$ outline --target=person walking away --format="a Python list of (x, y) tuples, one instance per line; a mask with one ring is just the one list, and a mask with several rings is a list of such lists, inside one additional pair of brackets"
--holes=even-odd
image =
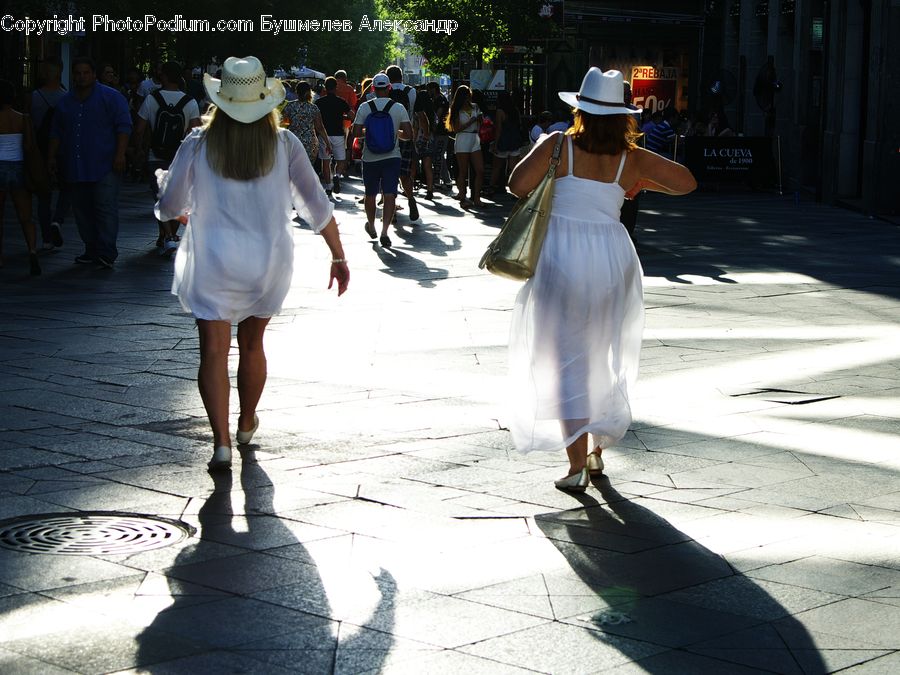
[(630, 105), (625, 104), (622, 73), (591, 68), (585, 76), (579, 92), (559, 92), (560, 98), (575, 109), (574, 127), (564, 134), (554, 133), (540, 139), (535, 147), (514, 169), (508, 185), (513, 193), (522, 197), (534, 189), (545, 175), (558, 137), (563, 140), (548, 227), (535, 275), (525, 283), (517, 296), (511, 326), (509, 352), (512, 400), (510, 427), (517, 450), (524, 452), (566, 449), (570, 465), (566, 476), (554, 484), (561, 490), (584, 491), (591, 475), (603, 472), (602, 450), (616, 444), (627, 431), (631, 421), (629, 395), (636, 378), (641, 345), (643, 318), (641, 267), (633, 245), (618, 216), (624, 198), (644, 188), (674, 195), (690, 193), (697, 185), (688, 169), (635, 145), (638, 132)]
[(27, 117), (12, 107), (15, 99), (15, 87), (10, 81), (0, 80), (0, 267), (3, 267), (2, 248), (3, 222), (2, 217), (7, 193), (11, 195), (14, 206), (25, 240), (29, 256), (29, 269), (31, 275), (41, 275), (41, 270), (37, 255), (35, 226), (32, 220), (32, 195), (26, 188), (25, 171), (25, 149), (31, 147), (36, 152), (31, 124)]
[(365, 142), (362, 154), (366, 220), (365, 231), (373, 241), (377, 236), (374, 224), (376, 213), (376, 198), (379, 193), (383, 194), (382, 228), (379, 240), (384, 249), (392, 246), (387, 232), (395, 212), (397, 189), (400, 177), (401, 154), (399, 147), (399, 138), (410, 140), (413, 133), (408, 114), (404, 106), (390, 98), (391, 81), (385, 73), (377, 73), (373, 79), (375, 98), (360, 105), (357, 111), (352, 132), (354, 137), (364, 136)]
[(427, 90), (432, 102), (432, 108), (434, 113), (431, 124), (433, 144), (432, 165), (433, 174), (437, 177), (438, 186), (451, 185), (452, 181), (449, 170), (448, 153), (448, 146), (449, 136), (444, 121), (449, 111), (449, 100), (443, 95), (437, 82), (428, 82)]
[[(32, 92), (30, 110), (37, 146), (43, 158), (47, 158), (49, 153), (51, 127), (57, 104), (66, 92), (61, 83), (61, 63), (46, 60), (41, 67), (43, 84)], [(48, 181), (48, 190), (37, 193), (38, 221), (40, 226), (42, 243), (45, 250), (61, 247), (63, 243), (62, 228), (70, 203), (69, 194), (58, 181), (55, 186)], [(52, 192), (56, 192), (55, 208)]]
[[(457, 166), (457, 180), (458, 198), (463, 208), (481, 205), (480, 194), (484, 168), (480, 144), (479, 130), (483, 116), (479, 108), (471, 101), (471, 91), (467, 85), (460, 85), (454, 92), (445, 124), (449, 131), (456, 134), (455, 143), (455, 155)], [(472, 187), (473, 199), (469, 200), (467, 183), (470, 163), (474, 171), (474, 183)]]
[[(350, 108), (350, 114), (343, 122), (343, 132), (345, 147), (345, 155), (350, 157), (352, 140), (350, 137), (350, 131), (352, 127), (352, 121), (355, 116), (358, 105), (358, 95), (355, 89), (348, 81), (348, 76), (346, 70), (340, 69), (333, 74), (338, 83), (334, 94), (345, 100)], [(340, 192), (340, 176), (336, 175), (337, 181), (335, 185), (337, 189), (336, 192)]]
[(48, 163), (51, 176), (57, 173), (57, 156), (63, 178), (69, 186), (76, 223), (85, 249), (74, 261), (79, 264), (96, 263), (111, 270), (118, 255), (116, 246), (119, 226), (118, 204), (121, 175), (125, 168), (125, 155), (132, 127), (131, 117), (124, 97), (117, 91), (97, 82), (95, 62), (85, 56), (73, 59), (73, 74), (74, 88), (59, 101), (53, 118)]
[(421, 106), (417, 109), (417, 93), (414, 88), (402, 82), (402, 71), (397, 65), (391, 65), (385, 71), (390, 81), (390, 95), (392, 99), (405, 107), (414, 133), (408, 140), (400, 139), (399, 146), (401, 156), (400, 181), (409, 206), (409, 221), (416, 221), (420, 219), (414, 192), (414, 167), (416, 162), (415, 143), (417, 129), (421, 129), (427, 122), (421, 110)]
[(284, 98), (284, 86), (275, 78), (267, 78), (260, 60), (252, 56), (241, 59), (230, 57), (223, 64), (221, 80), (204, 76), (205, 91), (215, 106), (203, 127), (192, 132), (179, 148), (168, 172), (161, 172), (160, 197), (155, 210), (159, 220), (188, 219), (184, 240), (176, 254), (173, 290), (184, 309), (194, 315), (199, 330), (200, 354), (198, 386), (211, 425), (214, 448), (209, 470), (221, 470), (231, 467), (232, 443), (229, 425), (230, 388), (228, 362), (232, 324), (236, 322), (239, 357), (237, 382), (240, 410), (235, 441), (249, 444), (259, 424), (257, 409), (267, 377), (267, 363), (263, 345), (264, 332), (271, 317), (279, 313), (291, 284), (293, 264), (293, 227), (290, 215), (292, 208), (322, 237), (332, 256), (328, 288), (337, 282), (338, 296), (347, 291), (349, 272), (331, 202), (325, 197), (304, 148), (293, 134), (281, 128), (277, 108)]
[(521, 158), (526, 144), (522, 141), (521, 116), (509, 92), (503, 91), (498, 95), (495, 125), (496, 139), (491, 145), (494, 157), (491, 175), (491, 180), (487, 194), (492, 195), (498, 191), (504, 191), (508, 174)]
[[(182, 66), (175, 62), (166, 62), (161, 66), (160, 75), (161, 87), (146, 97), (139, 111), (134, 133), (134, 143), (141, 147), (147, 127), (151, 130), (150, 147), (147, 165), (151, 191), (155, 199), (159, 193), (155, 170), (168, 168), (182, 141), (191, 128), (197, 127), (201, 124), (199, 107), (195, 99), (183, 90)], [(157, 251), (161, 255), (172, 255), (177, 248), (179, 240), (178, 233), (180, 223), (177, 219), (164, 222), (158, 220), (158, 238), (156, 242)]]
[(194, 69), (187, 65), (185, 65), (182, 71), (182, 79), (185, 85), (184, 91), (196, 101), (201, 114), (203, 114), (208, 104), (202, 82), (194, 76)]
[[(338, 81), (333, 76), (325, 79), (325, 95), (317, 100), (315, 104), (318, 108), (327, 137), (330, 142), (330, 151), (324, 142), (320, 143), (319, 153), (323, 160), (322, 173), (322, 179), (327, 194), (331, 195), (332, 191), (340, 193), (341, 185), (339, 176), (343, 174), (346, 169), (346, 140), (344, 134), (344, 122), (351, 114), (351, 109), (346, 100), (336, 95)], [(333, 177), (332, 176), (332, 159), (335, 163)]]
[(319, 145), (319, 139), (322, 139), (327, 149), (331, 152), (331, 142), (323, 125), (319, 109), (312, 101), (312, 91), (309, 83), (301, 80), (296, 86), (297, 100), (289, 103), (284, 107), (282, 114), (287, 121), (289, 130), (299, 139), (306, 150), (310, 163), (314, 166), (318, 157)]
[(416, 139), (414, 156), (419, 160), (413, 162), (411, 177), (414, 189), (415, 187), (418, 162), (421, 162), (426, 192), (426, 199), (433, 201), (434, 174), (432, 164), (432, 158), (434, 151), (434, 138), (433, 134), (434, 122), (434, 111), (432, 101), (426, 87), (421, 87), (417, 92), (413, 130)]

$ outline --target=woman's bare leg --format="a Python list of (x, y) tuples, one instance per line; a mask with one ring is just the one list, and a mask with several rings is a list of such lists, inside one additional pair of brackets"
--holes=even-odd
[(238, 369), (237, 384), (240, 403), (240, 414), (237, 428), (242, 431), (250, 431), (254, 425), (254, 417), (267, 377), (267, 362), (263, 342), (264, 333), (270, 318), (250, 317), (239, 323), (237, 337), (240, 356)]
[(471, 161), (474, 171), (473, 198), (474, 204), (479, 205), (481, 204), (480, 197), (483, 180), (484, 170), (482, 152), (478, 150), (471, 154)]
[(231, 324), (225, 321), (212, 321), (197, 319), (200, 347), (200, 364), (198, 372), (198, 386), (214, 436), (214, 447), (232, 446), (229, 429), (229, 409), (230, 383), (228, 373), (228, 360), (231, 338)]
[(579, 473), (585, 467), (587, 458), (587, 434), (582, 434), (566, 448), (570, 466), (568, 475)]
[(467, 191), (467, 181), (469, 166), (469, 161), (470, 153), (456, 153), (457, 171), (457, 187), (460, 201), (466, 200), (468, 198)]
[(31, 193), (23, 189), (11, 190), (12, 200), (21, 226), (29, 253), (33, 254), (36, 253), (36, 236), (35, 225), (32, 219), (32, 200)]

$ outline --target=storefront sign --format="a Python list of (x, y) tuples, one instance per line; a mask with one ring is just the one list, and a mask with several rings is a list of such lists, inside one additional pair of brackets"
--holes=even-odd
[(678, 69), (673, 67), (659, 68), (651, 66), (633, 66), (631, 75), (632, 103), (637, 106), (651, 111), (662, 111), (667, 107), (675, 105), (677, 89)]
[(775, 185), (777, 181), (772, 137), (709, 137), (693, 136), (685, 139), (685, 163), (694, 175), (698, 182), (747, 182), (756, 187), (763, 187)]

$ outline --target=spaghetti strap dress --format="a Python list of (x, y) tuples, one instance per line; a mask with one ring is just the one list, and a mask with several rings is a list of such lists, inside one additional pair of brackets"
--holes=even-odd
[(624, 437), (632, 420), (629, 398), (637, 376), (643, 328), (642, 268), (632, 242), (619, 217), (625, 194), (618, 182), (628, 153), (623, 153), (615, 180), (609, 183), (573, 176), (572, 136), (568, 136), (568, 174), (556, 179), (548, 229), (535, 275), (524, 284), (516, 298), (511, 325), (509, 347), (510, 386), (510, 427), (515, 446), (520, 452), (562, 450), (584, 433), (591, 433), (594, 447), (612, 447)]

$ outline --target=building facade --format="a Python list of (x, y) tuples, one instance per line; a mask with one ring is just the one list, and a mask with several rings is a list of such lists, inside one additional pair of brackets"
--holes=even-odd
[(630, 80), (649, 73), (645, 91), (653, 94), (638, 102), (647, 108), (669, 105), (704, 116), (719, 109), (739, 135), (771, 138), (780, 156), (780, 184), (785, 192), (810, 193), (823, 202), (846, 205), (870, 214), (900, 214), (900, 191), (890, 184), (900, 172), (900, 0), (705, 0), (622, 2), (606, 0), (565, 0), (559, 39), (546, 43), (544, 55), (536, 61), (539, 96), (548, 107), (554, 105), (556, 90), (576, 89), (588, 66), (620, 69)]

